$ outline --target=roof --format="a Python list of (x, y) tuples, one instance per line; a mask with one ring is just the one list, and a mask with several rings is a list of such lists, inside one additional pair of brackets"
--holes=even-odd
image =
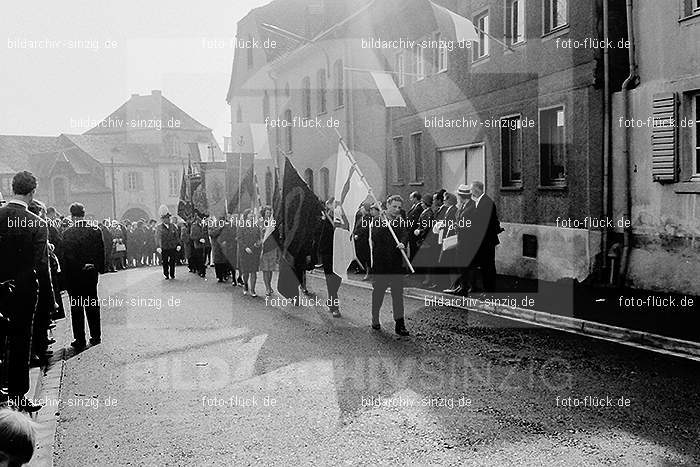
[(13, 174), (23, 170), (32, 170), (29, 156), (33, 154), (50, 154), (60, 148), (57, 137), (47, 136), (4, 135), (0, 135), (0, 173)]
[(161, 144), (134, 143), (130, 141), (132, 139), (130, 132), (121, 132), (123, 133), (95, 135), (90, 134), (76, 135), (64, 134), (60, 135), (102, 164), (109, 164), (113, 162), (117, 164), (140, 165), (151, 165), (151, 158), (155, 159), (160, 157)]
[(100, 122), (97, 126), (85, 132), (84, 135), (94, 135), (124, 133), (131, 133), (155, 131), (159, 124), (161, 128), (167, 128), (168, 122), (178, 122), (179, 126), (172, 129), (179, 130), (211, 131), (211, 129), (200, 123), (162, 95), (161, 91), (155, 90), (149, 95), (141, 96), (133, 93), (130, 99)]

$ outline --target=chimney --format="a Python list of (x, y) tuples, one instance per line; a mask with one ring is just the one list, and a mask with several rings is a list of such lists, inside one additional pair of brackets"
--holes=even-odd
[(132, 93), (131, 96), (132, 99), (140, 96), (139, 95), (138, 93), (137, 93)]
[(161, 97), (162, 95), (161, 90), (152, 90), (151, 95), (155, 97)]

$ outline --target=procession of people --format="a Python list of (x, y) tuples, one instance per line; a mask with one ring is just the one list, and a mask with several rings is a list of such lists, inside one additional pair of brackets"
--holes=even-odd
[[(306, 286), (306, 272), (319, 267), (326, 278), (328, 310), (335, 317), (341, 317), (339, 291), (343, 279), (334, 269), (334, 232), (345, 215), (334, 198), (318, 204), (319, 212), (305, 213), (316, 221), (311, 240), (294, 256), (284, 249), (276, 232), (275, 209), (267, 205), (219, 218), (198, 213), (189, 222), (172, 214), (166, 205), (159, 207), (159, 220), (121, 221), (86, 219), (86, 207), (77, 202), (70, 206), (70, 218), (34, 199), (38, 180), (29, 172), (19, 172), (12, 181), (13, 197), (0, 209), (0, 294), (2, 298), (2, 385), (5, 389), (5, 402), (29, 413), (40, 408), (24, 396), (29, 389), (29, 367), (43, 365), (51, 355), (49, 345), (54, 342), (51, 332), (56, 320), (65, 317), (61, 292), (66, 292), (69, 298), (75, 352), (87, 348), (85, 320), (91, 346), (101, 343), (100, 311), (97, 288), (99, 275), (124, 269), (161, 265), (165, 280), (176, 280), (176, 265), (187, 264), (189, 272), (207, 280), (207, 269), (213, 266), (217, 283), (240, 287), (244, 296), (258, 297), (258, 275), (261, 271), (265, 297), (275, 295), (273, 276), (278, 275), (277, 289), (297, 307), (301, 296), (312, 294)], [(373, 330), (381, 330), (380, 313), (387, 289), (391, 290), (391, 305), (397, 336), (409, 336), (404, 317), (404, 282), (413, 270), (427, 289), (463, 295), (479, 291), (495, 291), (495, 251), (501, 229), (494, 203), (484, 192), (484, 184), (478, 180), (469, 185), (460, 185), (454, 194), (444, 189), (429, 194), (411, 193), (408, 207), (400, 195), (390, 195), (384, 203), (367, 200), (357, 207), (352, 238), (354, 245), (354, 269), (373, 283), (372, 306), (367, 315)]]

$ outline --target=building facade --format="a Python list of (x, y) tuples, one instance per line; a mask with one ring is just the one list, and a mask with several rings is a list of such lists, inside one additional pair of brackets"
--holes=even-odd
[(39, 183), (37, 198), (65, 213), (72, 202), (79, 201), (86, 205), (86, 213), (96, 217), (134, 220), (156, 218), (160, 204), (166, 204), (172, 212), (176, 213), (183, 171), (188, 164), (208, 160), (222, 160), (223, 155), (214, 138), (211, 130), (195, 120), (155, 90), (150, 95), (140, 96), (136, 94), (96, 126), (80, 135), (64, 134), (54, 137), (0, 136), (0, 158), (3, 162), (0, 179), (2, 193), (12, 194), (9, 184), (13, 175), (20, 170), (30, 170), (37, 176)]
[[(615, 163), (614, 210), (616, 217), (626, 216), (627, 189), (629, 193), (632, 220), (629, 259), (628, 285), (640, 288), (700, 295), (700, 163), (700, 6), (700, 2), (693, 0), (681, 0), (677, 2), (634, 2), (633, 15), (637, 80), (627, 96), (627, 106), (622, 92), (615, 93), (613, 122)], [(627, 163), (630, 175), (628, 184), (625, 176)], [(630, 159), (625, 157), (625, 145)]]

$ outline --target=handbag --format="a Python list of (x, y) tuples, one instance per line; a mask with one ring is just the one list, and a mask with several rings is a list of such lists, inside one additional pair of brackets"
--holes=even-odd
[(447, 251), (452, 250), (456, 248), (458, 243), (458, 239), (457, 235), (454, 235), (444, 238), (442, 245), (442, 251)]

